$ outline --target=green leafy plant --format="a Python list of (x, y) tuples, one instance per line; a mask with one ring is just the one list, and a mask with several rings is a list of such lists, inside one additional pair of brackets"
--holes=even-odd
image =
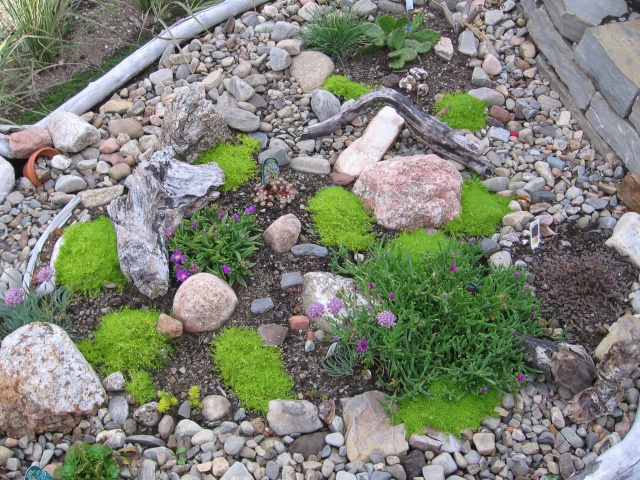
[(81, 292), (97, 296), (104, 284), (114, 283), (121, 288), (128, 282), (119, 267), (115, 230), (110, 220), (104, 216), (94, 221), (88, 222), (79, 222), (65, 229), (63, 236), (64, 242), (61, 247), (59, 255), (54, 265), (58, 282)]
[(212, 357), (214, 361), (214, 367), (219, 373), (222, 380), (235, 391), (236, 395), (243, 406), (248, 409), (263, 414), (268, 411), (268, 401), (275, 399), (292, 399), (293, 380), (285, 373), (281, 358), (281, 352), (276, 348), (262, 346), (262, 339), (255, 331), (233, 326), (222, 330), (221, 335), (212, 342)]
[(363, 83), (355, 82), (342, 75), (332, 75), (325, 80), (322, 88), (345, 100), (354, 99), (358, 99), (363, 95), (373, 90), (372, 88)]
[[(32, 290), (26, 292), (21, 288), (13, 288), (5, 292), (4, 301), (0, 301), (0, 340), (10, 333), (27, 324), (34, 322), (45, 322), (55, 324), (59, 326), (69, 333), (71, 328), (71, 320), (66, 310), (72, 295), (71, 290), (64, 286), (57, 286), (49, 293), (42, 293)], [(45, 267), (41, 272), (48, 271), (47, 275), (52, 275), (53, 270)]]
[(367, 24), (361, 21), (357, 14), (351, 9), (320, 8), (314, 11), (310, 20), (299, 32), (296, 36), (305, 42), (310, 49), (319, 51), (338, 61), (355, 51), (363, 42)]
[(157, 410), (161, 413), (165, 413), (166, 412), (179, 403), (178, 399), (173, 395), (167, 392), (163, 391), (158, 392), (159, 401)]
[(282, 176), (276, 179), (267, 184), (260, 182), (255, 185), (252, 200), (258, 205), (270, 208), (276, 206), (282, 208), (293, 201), (293, 199), (297, 196), (298, 192), (294, 185)]
[(452, 400), (443, 382), (435, 382), (429, 387), (428, 395), (423, 395), (416, 398), (401, 401), (393, 415), (394, 424), (404, 423), (409, 434), (417, 433), (423, 434), (425, 425), (439, 430), (459, 436), (461, 430), (466, 428), (476, 430), (483, 420), (488, 417), (495, 417), (494, 408), (500, 404), (500, 396), (496, 390), (492, 389), (480, 395), (473, 395), (459, 391), (453, 392), (457, 400)]
[(196, 385), (194, 385), (189, 388), (188, 394), (190, 407), (194, 410), (201, 410), (203, 405), (200, 397), (201, 394), (200, 387)]
[(470, 179), (463, 182), (461, 200), (462, 212), (459, 216), (442, 226), (443, 231), (455, 236), (466, 236), (487, 237), (493, 234), (504, 216), (510, 212), (508, 205), (510, 198), (501, 197), (491, 192), (477, 179)]
[(354, 291), (325, 305), (314, 303), (307, 308), (307, 315), (312, 318), (322, 317), (327, 310), (334, 315), (325, 317), (331, 327), (329, 333), (337, 338), (339, 344), (362, 354), (362, 365), (376, 373), (378, 382), (396, 400), (414, 397), (419, 394), (428, 394), (428, 388), (436, 381), (444, 382), (453, 398), (458, 391), (477, 395), (490, 388), (507, 392), (517, 385), (523, 372), (531, 371), (524, 363), (524, 350), (520, 347), (523, 337), (513, 333), (541, 335), (544, 328), (538, 320), (541, 309), (539, 302), (524, 288), (525, 276), (513, 267), (496, 270), (479, 262), (483, 255), (475, 243), (452, 241), (445, 247), (432, 254), (426, 254), (415, 264), (411, 257), (380, 242), (370, 248), (371, 259), (351, 261), (345, 248), (341, 248), (334, 255), (331, 266), (335, 273), (353, 276), (355, 284)]
[(128, 372), (130, 379), (125, 385), (125, 389), (136, 401), (140, 405), (150, 402), (156, 397), (156, 390), (157, 386), (147, 371), (135, 369)]
[(231, 285), (237, 282), (246, 287), (246, 278), (251, 276), (251, 269), (255, 264), (247, 260), (260, 246), (260, 231), (256, 226), (255, 207), (251, 206), (244, 211), (231, 215), (227, 212), (208, 207), (197, 212), (189, 219), (184, 219), (175, 232), (166, 232), (171, 235), (170, 248), (172, 252), (170, 259), (173, 262), (177, 280), (184, 281), (193, 273), (200, 271), (208, 272), (226, 280)]
[(413, 262), (417, 263), (424, 254), (433, 254), (443, 248), (448, 244), (449, 240), (442, 231), (438, 231), (432, 234), (428, 234), (424, 229), (419, 229), (411, 232), (404, 232), (390, 242), (391, 248), (411, 255)]
[(411, 21), (406, 17), (395, 18), (390, 15), (382, 15), (377, 17), (374, 23), (367, 24), (365, 35), (372, 41), (356, 50), (355, 56), (373, 53), (385, 47), (392, 51), (387, 56), (393, 59), (388, 66), (393, 69), (402, 69), (405, 63), (417, 59), (419, 54), (427, 53), (440, 40), (440, 36), (436, 31), (429, 29), (420, 29), (424, 19), (423, 12), (418, 12)]
[(458, 92), (460, 93), (444, 94), (442, 100), (438, 101), (434, 106), (434, 112), (438, 119), (446, 123), (453, 129), (465, 129), (473, 131), (477, 131), (486, 126), (486, 118), (484, 113), (486, 109), (486, 103), (472, 96), (465, 92)]
[(186, 451), (186, 447), (180, 447), (176, 449), (175, 453), (177, 457), (178, 457), (177, 462), (178, 465), (182, 465), (186, 464), (186, 459), (184, 455)]
[(375, 238), (371, 228), (375, 219), (365, 211), (362, 201), (354, 194), (341, 187), (326, 187), (319, 190), (308, 202), (307, 210), (309, 211), (316, 226), (322, 242), (328, 246), (342, 246), (352, 251), (364, 250)]
[(118, 480), (120, 472), (117, 462), (113, 456), (112, 449), (101, 444), (97, 443), (91, 445), (85, 442), (81, 444), (72, 445), (66, 452), (64, 464), (56, 469), (55, 474), (55, 479), (66, 480)]
[(257, 176), (259, 170), (253, 155), (261, 150), (261, 141), (253, 138), (248, 135), (242, 134), (236, 138), (236, 143), (220, 142), (214, 147), (201, 153), (197, 159), (193, 162), (195, 165), (213, 162), (218, 164), (225, 174), (225, 184), (219, 189), (224, 192), (231, 191), (236, 191), (238, 188)]
[(86, 339), (78, 344), (78, 348), (90, 364), (104, 375), (108, 375), (117, 371), (156, 370), (163, 366), (173, 352), (172, 346), (166, 336), (156, 331), (159, 312), (152, 310), (133, 310), (126, 308), (120, 311), (109, 313), (103, 317), (93, 339)]

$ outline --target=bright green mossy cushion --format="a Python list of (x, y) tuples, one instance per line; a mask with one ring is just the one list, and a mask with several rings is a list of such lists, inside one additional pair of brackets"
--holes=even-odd
[(234, 390), (243, 407), (259, 413), (266, 414), (268, 410), (268, 404), (271, 399), (292, 399), (293, 382), (289, 376), (285, 373), (281, 358), (281, 351), (273, 347), (263, 347), (261, 337), (253, 330), (232, 326), (222, 330), (221, 334), (212, 343), (212, 355), (214, 362), (214, 369), (218, 371), (225, 384)]
[(491, 192), (478, 180), (465, 180), (462, 185), (462, 193), (461, 200), (462, 210), (461, 215), (444, 225), (442, 229), (452, 235), (459, 236), (489, 237), (494, 234), (503, 217), (511, 211), (508, 206), (510, 198), (499, 196)]
[(168, 360), (173, 351), (171, 344), (165, 335), (156, 331), (157, 324), (160, 313), (152, 310), (133, 310), (127, 308), (105, 315), (102, 319), (93, 339), (84, 340), (78, 344), (78, 348), (91, 365), (105, 376), (118, 371), (156, 370), (162, 367)]
[(328, 91), (344, 100), (357, 99), (366, 93), (372, 91), (372, 88), (363, 83), (355, 82), (345, 76), (339, 75), (333, 75), (328, 77), (323, 84), (323, 89)]
[(310, 212), (315, 223), (322, 242), (327, 246), (343, 246), (351, 251), (364, 250), (375, 239), (371, 229), (375, 219), (365, 211), (362, 201), (354, 194), (341, 187), (326, 187), (319, 190), (308, 202), (307, 210)]
[(196, 165), (214, 162), (218, 164), (225, 174), (225, 184), (219, 188), (221, 192), (235, 191), (241, 186), (257, 176), (259, 170), (256, 162), (253, 158), (253, 154), (261, 151), (261, 141), (253, 138), (248, 135), (240, 134), (237, 138), (235, 144), (224, 142), (220, 142), (214, 147), (201, 153), (192, 164)]
[(434, 105), (434, 113), (443, 112), (436, 117), (441, 121), (447, 123), (452, 129), (467, 129), (473, 131), (477, 131), (486, 126), (486, 119), (484, 113), (487, 106), (484, 102), (466, 93), (456, 93), (452, 94), (444, 94), (443, 99)]
[(60, 284), (65, 285), (86, 294), (97, 295), (104, 284), (115, 283), (120, 289), (127, 283), (127, 279), (121, 271), (119, 265), (115, 230), (110, 220), (104, 216), (92, 222), (79, 222), (65, 229), (63, 236), (64, 241), (54, 265), (57, 280)]
[(451, 399), (445, 393), (445, 386), (440, 382), (436, 382), (429, 388), (432, 397), (420, 396), (415, 399), (408, 399), (400, 402), (399, 406), (394, 415), (394, 424), (404, 423), (409, 435), (416, 433), (424, 434), (424, 427), (430, 427), (459, 436), (462, 429), (466, 428), (476, 430), (483, 420), (487, 417), (497, 416), (493, 409), (500, 404), (500, 395), (494, 389), (480, 395), (464, 394), (459, 400)]
[(419, 229), (411, 232), (404, 232), (391, 241), (391, 248), (402, 251), (406, 254), (410, 254), (415, 265), (425, 253), (434, 254), (440, 250), (447, 247), (450, 241), (440, 230), (433, 234), (429, 234), (423, 229)]

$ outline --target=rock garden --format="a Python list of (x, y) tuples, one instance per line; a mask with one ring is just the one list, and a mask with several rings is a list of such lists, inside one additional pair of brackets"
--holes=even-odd
[[(567, 1), (392, 2), (387, 0), (332, 3), (287, 0), (271, 3), (226, 1), (180, 21), (61, 106), (30, 125), (0, 125), (0, 256), (0, 478), (207, 480), (302, 480), (619, 479), (640, 477), (639, 425), (634, 424), (640, 393), (639, 169), (635, 141), (640, 108), (638, 74), (611, 49), (610, 35), (626, 34), (620, 41), (629, 57), (640, 54), (640, 14), (633, 2), (609, 1), (597, 12), (572, 10)], [(575, 57), (540, 34), (546, 31), (575, 43)], [(629, 130), (625, 142), (612, 142), (606, 119)], [(605, 67), (596, 75), (580, 62), (590, 50)], [(594, 86), (584, 105), (572, 78)]]

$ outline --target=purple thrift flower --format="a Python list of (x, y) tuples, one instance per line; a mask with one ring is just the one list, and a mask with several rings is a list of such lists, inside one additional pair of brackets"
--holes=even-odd
[(318, 302), (314, 302), (307, 307), (307, 314), (309, 318), (315, 319), (320, 318), (325, 312), (325, 310), (324, 305)]
[(354, 291), (357, 292), (359, 291), (359, 287), (356, 285), (354, 285), (353, 288)]
[(392, 312), (388, 311), (383, 311), (376, 316), (379, 325), (385, 328), (390, 328), (396, 325), (396, 316)]
[(482, 392), (484, 393), (488, 392), (488, 387), (484, 386), (481, 389)]
[(41, 269), (40, 270), (38, 274), (38, 281), (41, 283), (46, 283), (52, 280), (54, 276), (54, 272), (53, 268), (49, 267), (45, 267)]
[(338, 341), (339, 339), (339, 335), (338, 337), (337, 335), (333, 337), (334, 342), (335, 341)]
[(240, 218), (239, 215), (235, 214), (233, 216), (234, 221), (237, 221), (235, 222), (239, 221)]
[(474, 243), (476, 242), (476, 238), (474, 237), (470, 237), (469, 240), (470, 243)]
[(358, 339), (354, 341), (358, 344), (355, 351), (359, 353), (360, 352), (366, 352), (368, 348), (368, 344), (366, 340), (362, 339)]
[(458, 268), (455, 264), (451, 264), (451, 265), (449, 269), (450, 272), (454, 272), (458, 270)]
[(389, 300), (394, 300), (396, 296), (397, 295), (393, 292), (391, 292), (389, 296)]
[(174, 229), (166, 228), (163, 233), (168, 238), (172, 238), (174, 234), (175, 230)]
[(536, 312), (534, 311), (533, 310), (530, 314), (530, 315), (532, 318), (536, 316)]
[(6, 291), (4, 298), (6, 304), (10, 306), (16, 306), (21, 303), (24, 299), (25, 295), (25, 291), (21, 288), (11, 288)]
[(194, 274), (200, 271), (200, 268), (197, 264), (193, 263), (191, 265), (190, 263), (189, 272), (192, 274)]
[(231, 271), (231, 268), (228, 266), (227, 265), (223, 265), (221, 268), (224, 274), (229, 275)]
[(522, 382), (526, 380), (526, 378), (524, 374), (518, 374), (517, 379), (518, 382)]
[(517, 270), (514, 274), (515, 277), (519, 277), (520, 276), (520, 272), (518, 271)]
[(192, 226), (190, 227), (196, 228), (198, 224), (198, 222), (196, 221), (192, 221), (190, 225)]
[(373, 309), (373, 308), (370, 304), (368, 307), (367, 305), (367, 309), (370, 313)]
[(370, 290), (371, 289), (374, 289), (374, 284), (373, 282), (369, 282), (368, 286)]
[(327, 306), (328, 311), (333, 314), (337, 314), (344, 306), (344, 304), (342, 300), (338, 298), (335, 298), (331, 299)]
[(186, 281), (189, 277), (190, 273), (187, 269), (179, 268), (176, 273), (176, 277), (178, 281), (182, 282)]
[(182, 264), (186, 262), (186, 258), (183, 254), (180, 249), (175, 249), (173, 253), (170, 258), (170, 260), (176, 263), (176, 265)]
[(256, 210), (255, 206), (251, 205), (244, 210), (244, 214), (253, 214)]
[(441, 295), (444, 297), (448, 297), (450, 295), (446, 292), (445, 292)]

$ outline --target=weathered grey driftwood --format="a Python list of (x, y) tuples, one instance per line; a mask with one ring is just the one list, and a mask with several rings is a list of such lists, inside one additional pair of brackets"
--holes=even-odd
[(393, 106), (404, 119), (416, 138), (426, 145), (430, 146), (434, 152), (446, 159), (455, 161), (462, 164), (483, 175), (489, 173), (489, 163), (479, 158), (479, 147), (477, 143), (457, 133), (444, 123), (418, 109), (409, 98), (389, 88), (383, 88), (365, 94), (343, 111), (324, 121), (307, 127), (302, 135), (303, 140), (332, 133), (346, 123), (365, 113), (374, 104), (382, 102)]
[(115, 90), (140, 73), (160, 57), (170, 43), (177, 43), (193, 37), (208, 28), (266, 2), (268, 0), (225, 0), (225, 1), (177, 22), (166, 31), (161, 32), (158, 37), (150, 41), (96, 81), (91, 83), (83, 90), (38, 122), (37, 126), (46, 127), (52, 114), (58, 111), (66, 111), (80, 115), (88, 111), (95, 105), (111, 94)]
[(473, 0), (467, 0), (462, 12), (456, 12), (452, 14), (445, 2), (441, 2), (438, 4), (441, 8), (448, 22), (452, 27), (455, 33), (459, 33), (462, 26), (467, 26), (472, 23), (480, 12), (482, 8), (478, 5), (473, 3)]
[(224, 183), (224, 173), (217, 164), (213, 163), (197, 166), (178, 161), (174, 157), (172, 147), (153, 153), (151, 160), (141, 162), (125, 182), (129, 194), (113, 200), (107, 209), (116, 231), (119, 261), (122, 272), (145, 295), (151, 298), (159, 297), (167, 292), (169, 283), (169, 270), (167, 248), (168, 239), (165, 232), (176, 228), (184, 217), (188, 217), (220, 195), (215, 189)]

